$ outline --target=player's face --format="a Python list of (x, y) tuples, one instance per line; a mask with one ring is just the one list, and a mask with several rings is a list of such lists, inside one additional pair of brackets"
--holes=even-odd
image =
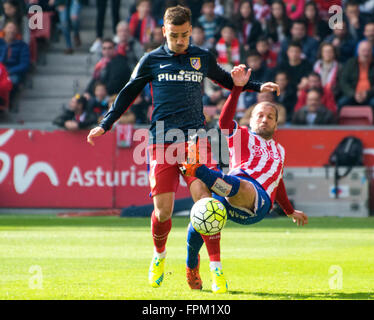
[(256, 106), (253, 110), (250, 120), (250, 124), (251, 130), (263, 138), (268, 140), (272, 138), (275, 131), (276, 131), (277, 127), (276, 113), (273, 107), (265, 103), (261, 103)]
[(164, 37), (166, 37), (168, 46), (170, 50), (176, 53), (182, 53), (186, 51), (188, 47), (190, 38), (192, 32), (192, 28), (191, 23), (187, 22), (182, 25), (174, 25), (167, 22), (162, 28)]

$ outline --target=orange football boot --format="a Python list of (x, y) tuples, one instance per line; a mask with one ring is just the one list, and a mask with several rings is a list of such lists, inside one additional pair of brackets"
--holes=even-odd
[(190, 268), (186, 266), (186, 275), (188, 284), (192, 290), (201, 290), (202, 288), (202, 282), (201, 278), (199, 274), (200, 259), (200, 255), (198, 255), (198, 263), (196, 267), (194, 268)]

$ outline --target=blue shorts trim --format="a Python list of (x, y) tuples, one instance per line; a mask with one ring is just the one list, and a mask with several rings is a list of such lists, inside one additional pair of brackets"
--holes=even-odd
[(245, 211), (230, 205), (226, 198), (219, 196), (212, 192), (212, 197), (220, 201), (225, 205), (227, 212), (228, 219), (236, 223), (247, 225), (256, 223), (262, 220), (271, 209), (271, 201), (267, 193), (257, 181), (249, 176), (245, 174), (245, 175), (235, 176), (240, 179), (249, 181), (253, 184), (256, 189), (257, 193), (257, 209), (255, 212), (251, 212)]

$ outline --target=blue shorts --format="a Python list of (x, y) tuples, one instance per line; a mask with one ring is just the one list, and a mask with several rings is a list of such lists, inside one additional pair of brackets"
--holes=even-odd
[(249, 176), (239, 175), (241, 176), (236, 176), (237, 178), (251, 182), (255, 189), (257, 193), (256, 198), (256, 204), (254, 212), (244, 208), (240, 208), (234, 207), (227, 201), (225, 197), (221, 197), (214, 193), (212, 193), (212, 197), (222, 202), (226, 208), (227, 212), (228, 219), (234, 222), (241, 224), (247, 225), (256, 223), (262, 220), (265, 216), (271, 209), (271, 201), (267, 193), (257, 181)]

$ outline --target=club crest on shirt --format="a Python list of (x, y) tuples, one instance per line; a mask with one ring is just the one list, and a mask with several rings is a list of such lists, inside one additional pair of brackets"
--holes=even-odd
[(201, 67), (201, 62), (200, 57), (191, 57), (190, 60), (191, 65), (195, 70), (199, 70)]
[(267, 161), (270, 158), (274, 160), (280, 160), (281, 158), (279, 153), (275, 153), (271, 150), (266, 149), (256, 145), (252, 145), (252, 149), (254, 153), (254, 157), (263, 157), (261, 156), (265, 155)]

